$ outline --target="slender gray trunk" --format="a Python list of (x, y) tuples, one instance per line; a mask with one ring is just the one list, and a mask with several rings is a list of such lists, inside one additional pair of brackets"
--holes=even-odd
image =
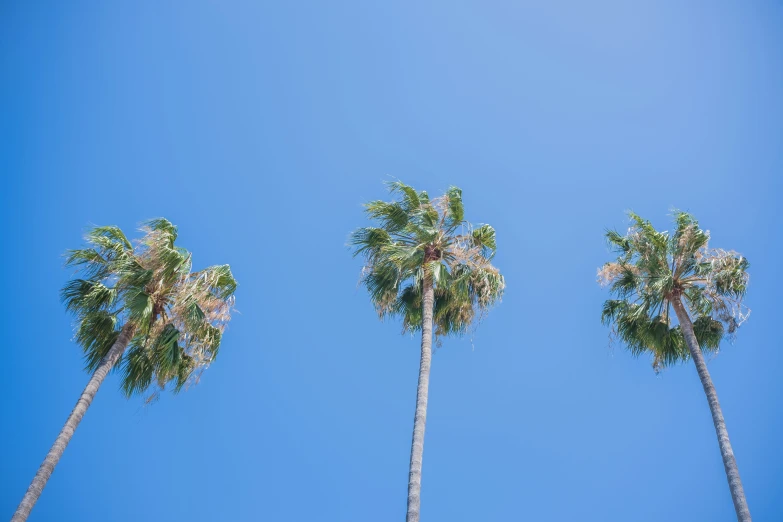
[(708, 401), (714, 424), (725, 469), (738, 521), (743, 522), (751, 522), (751, 517), (733, 451), (730, 442), (729, 437), (717, 394), (709, 373), (689, 316), (680, 298), (675, 296), (671, 301), (680, 324), (686, 342), (694, 362)]
[(122, 330), (117, 340), (103, 359), (92, 376), (61, 431), (40, 467), (11, 520), (11, 522), (25, 522), (28, 517), (76, 429), (90, 405), (95, 395), (108, 373), (121, 357), (133, 336), (134, 330), (133, 325), (126, 325)]
[(432, 350), (432, 331), (434, 300), (434, 292), (433, 283), (431, 277), (425, 277), (423, 284), (423, 307), (422, 330), (421, 353), (416, 405), (409, 472), (409, 477), (406, 522), (419, 522), (423, 450), (427, 408), (429, 379)]

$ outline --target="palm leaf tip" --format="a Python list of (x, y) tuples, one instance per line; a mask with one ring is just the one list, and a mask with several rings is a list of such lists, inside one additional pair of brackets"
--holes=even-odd
[[(426, 198), (422, 198), (419, 193), (417, 193), (415, 189), (399, 181), (387, 182), (387, 188), (392, 195), (400, 195), (402, 206), (409, 212), (421, 207), (423, 201), (426, 203)], [(421, 194), (426, 196), (426, 192)]]

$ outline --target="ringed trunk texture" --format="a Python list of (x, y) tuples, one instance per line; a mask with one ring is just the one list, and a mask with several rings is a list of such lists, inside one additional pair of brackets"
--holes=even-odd
[(432, 338), (434, 295), (432, 278), (426, 277), (423, 284), (423, 307), (421, 353), (416, 405), (410, 462), (406, 522), (419, 522), (421, 485), (423, 450), (427, 409), (429, 379), (432, 351)]
[(12, 518), (10, 522), (22, 522), (26, 521), (59, 460), (102, 383), (111, 369), (112, 369), (126, 349), (133, 335), (135, 328), (131, 325), (126, 325), (122, 330), (117, 340), (103, 359), (92, 376), (61, 431), (37, 472), (32, 482)]
[(725, 422), (719, 402), (716, 390), (713, 384), (695, 334), (691, 320), (680, 298), (676, 297), (671, 301), (683, 332), (684, 337), (694, 362), (708, 401), (714, 424), (725, 469), (738, 521), (743, 522), (751, 522), (751, 517), (733, 451), (730, 442)]

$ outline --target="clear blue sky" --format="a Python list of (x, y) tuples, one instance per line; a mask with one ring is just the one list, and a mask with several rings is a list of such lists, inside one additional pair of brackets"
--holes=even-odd
[(449, 340), (434, 355), (424, 462), (422, 518), (427, 521), (731, 521), (735, 518), (705, 397), (693, 366), (676, 367), (656, 377), (646, 359), (635, 360), (619, 346), (611, 348), (598, 316), (607, 293), (595, 284), (595, 269), (610, 257), (602, 238), (604, 227), (623, 228), (630, 208), (666, 229), (671, 207), (692, 211), (713, 235), (713, 245), (739, 250), (751, 260), (750, 320), (709, 366), (721, 400), (752, 512), (758, 521), (778, 520), (783, 510), (783, 438), (780, 331), (783, 121), (783, 8), (779, 2), (654, 2), (317, 2), (46, 3), (4, 1), (0, 7), (0, 160), (4, 233), (2, 321), (0, 518), (10, 516), (87, 380), (58, 291), (69, 276), (60, 257), (91, 224), (116, 224), (130, 232), (143, 219), (164, 215), (181, 227), (180, 243), (193, 251), (196, 267), (229, 262), (240, 283), (237, 308), (219, 358), (195, 389), (145, 408), (140, 400), (123, 400), (115, 376), (106, 381), (32, 514), (31, 521), (398, 521), (403, 519), (419, 353), (417, 339), (399, 335), (400, 324), (379, 322), (358, 282), (360, 265), (344, 246), (350, 230), (365, 223), (360, 203), (384, 196), (383, 181), (395, 178), (434, 193), (454, 183), (463, 189), (468, 219), (496, 226), (500, 250), (496, 260), (508, 279), (507, 295), (471, 339)]

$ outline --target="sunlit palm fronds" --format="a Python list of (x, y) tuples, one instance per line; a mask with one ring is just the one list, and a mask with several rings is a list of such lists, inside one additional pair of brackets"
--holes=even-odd
[(78, 268), (82, 278), (71, 280), (60, 292), (67, 309), (77, 318), (76, 339), (84, 351), (87, 370), (94, 371), (116, 340), (122, 327), (130, 324), (134, 329), (134, 336), (118, 368), (122, 373), (122, 389), (128, 396), (144, 393), (155, 387), (154, 395), (171, 383), (175, 392), (197, 379), (200, 374), (216, 357), (224, 330), (230, 319), (237, 284), (227, 264), (192, 272), (191, 253), (175, 245), (178, 229), (166, 219), (156, 219), (143, 224), (143, 236), (134, 246), (118, 227), (95, 227), (86, 234), (86, 248), (70, 251), (66, 254), (66, 264)]
[(702, 350), (716, 352), (724, 335), (733, 335), (737, 328), (748, 318), (749, 312), (743, 301), (748, 282), (748, 260), (735, 252), (709, 248), (709, 232), (701, 229), (694, 217), (687, 213), (677, 211), (675, 215), (675, 229), (673, 233), (656, 231), (648, 221), (631, 212), (631, 226), (624, 235), (612, 230), (606, 232), (607, 241), (618, 255), (617, 261), (606, 263), (598, 272), (599, 283), (608, 286), (615, 299), (605, 301), (601, 320), (612, 327), (613, 333), (635, 354), (652, 353), (655, 369), (686, 360), (690, 357), (680, 325), (674, 323), (675, 316), (671, 308), (671, 299), (680, 298), (688, 309), (693, 320), (695, 333)]
[(496, 250), (495, 230), (489, 225), (474, 227), (464, 219), (464, 209), (461, 189), (450, 187), (443, 196), (431, 199), (426, 192), (420, 192), (400, 182), (389, 183), (390, 192), (397, 198), (392, 201), (373, 201), (365, 205), (367, 215), (377, 226), (357, 229), (351, 236), (350, 243), (353, 247), (355, 255), (364, 257), (366, 262), (362, 275), (362, 280), (380, 317), (400, 316), (406, 331), (420, 330), (422, 319), (422, 282), (429, 277), (435, 289), (434, 321), (437, 335), (464, 333), (475, 319), (495, 303), (502, 295), (505, 285), (504, 278), (491, 262)]

